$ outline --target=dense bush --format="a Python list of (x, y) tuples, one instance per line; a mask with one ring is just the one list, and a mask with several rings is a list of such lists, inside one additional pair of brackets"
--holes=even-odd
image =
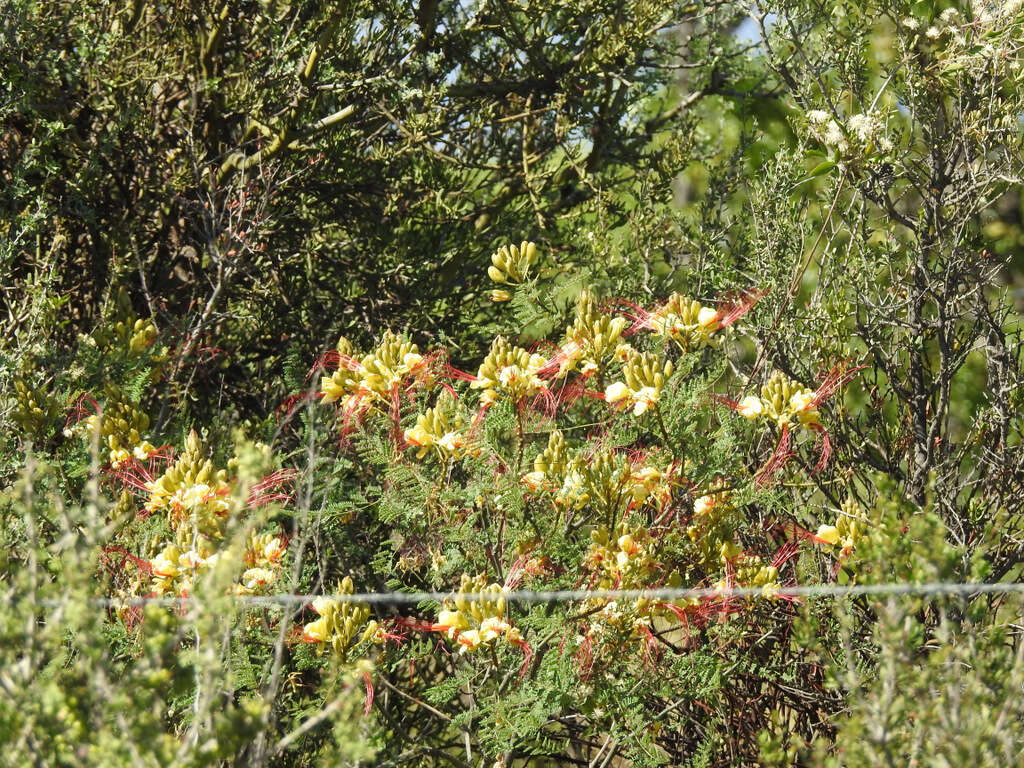
[[(1020, 283), (1024, 6), (992, 3), (601, 3), (179, 3), (164, 7), (16, 0), (5, 7), (0, 148), (5, 320), (0, 503), (0, 731), (10, 765), (740, 765), (1015, 764), (1022, 750), (1020, 598), (995, 594), (794, 599), (787, 586), (1019, 581), (1022, 550)], [(708, 588), (701, 597), (519, 602), (517, 590)], [(354, 602), (351, 592), (448, 593), (446, 600)]]

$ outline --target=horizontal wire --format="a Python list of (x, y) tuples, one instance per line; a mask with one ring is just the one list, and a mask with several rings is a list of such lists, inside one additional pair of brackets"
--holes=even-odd
[[(791, 599), (808, 598), (835, 598), (861, 596), (925, 596), (929, 595), (968, 596), (995, 594), (1024, 593), (1024, 583), (938, 583), (893, 583), (862, 585), (821, 585), (772, 588), (750, 587), (722, 588), (592, 589), (538, 591), (530, 590), (509, 590), (498, 593), (476, 593), (433, 591), (309, 595), (305, 594), (249, 595), (226, 595), (209, 598), (185, 597), (93, 598), (88, 603), (101, 607), (134, 607), (152, 604), (173, 607), (229, 600), (253, 607), (270, 606), (300, 606), (318, 599), (330, 599), (342, 602), (375, 605), (414, 605), (425, 602), (451, 602), (458, 598), (471, 602), (501, 597), (508, 603), (546, 604), (600, 600), (637, 600), (676, 601), (757, 597)], [(49, 607), (64, 605), (66, 601), (50, 599), (40, 602)]]

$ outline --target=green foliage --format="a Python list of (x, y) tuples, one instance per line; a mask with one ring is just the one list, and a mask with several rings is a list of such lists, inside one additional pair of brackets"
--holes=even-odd
[[(0, 303), (0, 740), (11, 765), (489, 765), (1016, 765), (1021, 749), (1019, 599), (995, 595), (848, 597), (789, 601), (783, 587), (1021, 580), (1024, 370), (1020, 314), (1024, 153), (1021, 4), (783, 0), (751, 7), (728, 2), (399, 2), (103, 4), (12, 0), (0, 12)], [(513, 590), (670, 586), (717, 589), (703, 599), (516, 603)], [(449, 599), (358, 605), (350, 592), (450, 592)], [(750, 600), (727, 595), (734, 585), (760, 589)]]

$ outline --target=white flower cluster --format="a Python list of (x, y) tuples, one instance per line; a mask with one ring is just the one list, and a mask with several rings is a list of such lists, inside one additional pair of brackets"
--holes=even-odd
[(875, 112), (854, 114), (848, 118), (843, 126), (825, 110), (810, 110), (807, 114), (807, 120), (811, 133), (825, 144), (836, 149), (841, 155), (848, 156), (863, 154), (869, 154), (876, 149), (888, 153), (893, 147), (892, 143), (885, 134), (885, 130), (879, 115)]

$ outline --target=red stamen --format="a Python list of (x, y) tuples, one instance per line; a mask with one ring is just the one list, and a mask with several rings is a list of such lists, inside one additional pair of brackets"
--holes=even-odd
[(758, 474), (754, 480), (759, 487), (770, 487), (778, 481), (772, 478), (788, 461), (795, 454), (790, 449), (792, 437), (788, 424), (782, 426), (782, 433), (771, 457)]
[(734, 322), (744, 315), (766, 294), (768, 290), (755, 289), (741, 294), (737, 297), (727, 297), (720, 306), (718, 312), (718, 321), (720, 329), (726, 327)]
[(363, 672), (363, 676), (365, 691), (364, 715), (368, 715), (370, 713), (374, 699), (374, 688), (372, 683), (372, 679), (369, 672)]
[(816, 424), (809, 427), (821, 437), (822, 441), (822, 445), (818, 461), (813, 468), (814, 472), (822, 471), (827, 464), (832, 453), (831, 442), (828, 433), (821, 424)]
[(829, 370), (821, 384), (815, 392), (809, 407), (816, 408), (838, 390), (854, 378), (860, 370), (867, 368), (864, 364), (847, 369), (845, 362), (840, 362)]
[(446, 363), (442, 368), (443, 375), (455, 380), (474, 382), (480, 380), (477, 376), (458, 369)]

